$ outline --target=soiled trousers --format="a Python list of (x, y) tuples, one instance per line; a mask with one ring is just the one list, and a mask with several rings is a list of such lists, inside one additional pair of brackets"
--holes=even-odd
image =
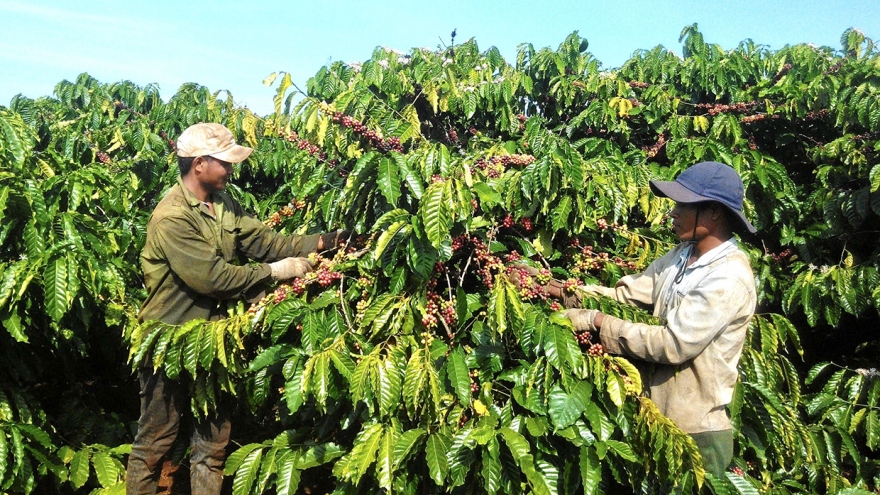
[[(181, 415), (189, 411), (189, 398), (184, 384), (168, 379), (162, 370), (155, 372), (151, 369), (141, 369), (139, 373), (140, 389), (140, 417), (127, 468), (126, 483), (126, 495), (154, 495), (157, 489), (163, 461), (173, 445), (180, 429)], [(192, 495), (219, 495), (222, 486), (225, 449), (229, 439), (231, 427), (228, 413), (219, 412), (206, 418), (195, 418), (191, 439), (190, 474)]]

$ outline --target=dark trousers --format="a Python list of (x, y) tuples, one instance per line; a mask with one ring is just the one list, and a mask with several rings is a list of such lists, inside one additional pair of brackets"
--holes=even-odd
[[(137, 432), (129, 458), (126, 477), (126, 495), (154, 495), (157, 489), (162, 462), (174, 443), (180, 429), (181, 415), (190, 409), (185, 385), (168, 379), (162, 370), (142, 369), (139, 373), (141, 406)], [(190, 475), (192, 495), (219, 495), (222, 486), (225, 449), (229, 439), (231, 427), (228, 414), (221, 412), (205, 418), (196, 418), (191, 438)]]

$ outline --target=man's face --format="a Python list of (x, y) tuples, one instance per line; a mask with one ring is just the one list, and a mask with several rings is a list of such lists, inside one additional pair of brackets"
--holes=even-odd
[(199, 179), (203, 186), (210, 191), (221, 191), (225, 189), (234, 171), (232, 164), (230, 162), (222, 161), (210, 156), (203, 156), (198, 158), (203, 159), (201, 172)]
[(669, 215), (672, 220), (672, 229), (677, 238), (682, 241), (692, 240), (697, 220), (697, 213), (699, 209), (699, 204), (693, 203), (676, 203)]

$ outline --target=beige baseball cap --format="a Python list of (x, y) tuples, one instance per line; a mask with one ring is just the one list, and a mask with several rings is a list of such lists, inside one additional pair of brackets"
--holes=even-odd
[(210, 156), (220, 160), (232, 163), (238, 163), (246, 159), (253, 152), (252, 148), (236, 144), (233, 134), (223, 125), (215, 123), (200, 123), (188, 127), (178, 138), (176, 144), (178, 157), (187, 157)]

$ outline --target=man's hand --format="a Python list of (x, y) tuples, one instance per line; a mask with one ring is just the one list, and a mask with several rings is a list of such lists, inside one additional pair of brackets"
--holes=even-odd
[(598, 310), (588, 309), (567, 309), (561, 314), (571, 320), (576, 331), (580, 333), (585, 331), (594, 332), (598, 330), (596, 323), (597, 316), (602, 314)]
[(321, 235), (318, 247), (319, 250), (330, 250), (337, 249), (342, 244), (346, 244), (353, 233), (345, 230), (336, 230), (338, 231), (326, 233)]
[(289, 257), (269, 264), (272, 271), (272, 276), (275, 280), (282, 281), (287, 281), (296, 278), (302, 278), (308, 273), (313, 271), (314, 265), (308, 258), (298, 257)]

